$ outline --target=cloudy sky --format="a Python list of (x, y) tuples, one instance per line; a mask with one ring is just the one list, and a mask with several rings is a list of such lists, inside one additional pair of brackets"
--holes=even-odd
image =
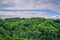
[(23, 17), (27, 18), (32, 17), (39, 17), (52, 18), (60, 18), (60, 0), (0, 0), (0, 18), (4, 18), (13, 17)]

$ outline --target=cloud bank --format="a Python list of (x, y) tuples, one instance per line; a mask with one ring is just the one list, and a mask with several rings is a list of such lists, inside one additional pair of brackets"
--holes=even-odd
[[(60, 0), (2, 0), (2, 2), (0, 2), (0, 6), (1, 4), (0, 9), (2, 5), (3, 9), (5, 5), (7, 8), (5, 9), (11, 9), (22, 10), (26, 10), (39, 9), (52, 9), (53, 10), (60, 11)], [(13, 6), (14, 6), (14, 7), (13, 8)]]
[[(3, 9), (3, 10), (7, 9), (5, 10), (42, 10), (47, 9), (52, 10), (58, 12), (56, 14), (60, 14), (60, 0), (0, 0), (0, 11)], [(15, 17), (15, 16), (22, 17), (41, 17), (39, 16), (43, 17), (41, 16), (46, 17), (50, 17), (52, 16), (48, 13), (44, 12), (0, 12), (0, 18), (1, 17), (5, 16), (6, 17), (12, 17), (10, 16)], [(47, 10), (47, 12), (48, 12), (48, 11)], [(50, 11), (50, 13), (51, 13), (51, 12)], [(53, 15), (53, 12), (52, 13)], [(13, 14), (13, 15), (12, 16), (12, 14)], [(36, 14), (36, 15), (35, 16), (35, 14)], [(55, 16), (56, 16), (57, 15), (55, 15)]]
[[(0, 18), (12, 17), (19, 17), (23, 18), (21, 17), (25, 18), (36, 17), (47, 17), (48, 18), (49, 17), (52, 16), (47, 13), (43, 12), (0, 12), (0, 16), (2, 16)], [(3, 16), (3, 14), (4, 14), (4, 15)], [(48, 17), (47, 16), (48, 15)]]

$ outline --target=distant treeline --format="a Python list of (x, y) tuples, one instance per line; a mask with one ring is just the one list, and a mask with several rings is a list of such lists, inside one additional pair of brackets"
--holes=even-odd
[(59, 19), (53, 20), (55, 19), (51, 19), (39, 18), (8, 18), (4, 19), (0, 19), (0, 40), (60, 40), (60, 20)]

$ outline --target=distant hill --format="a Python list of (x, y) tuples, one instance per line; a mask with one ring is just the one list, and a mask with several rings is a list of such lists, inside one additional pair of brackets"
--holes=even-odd
[(7, 18), (5, 19), (0, 19), (0, 40), (60, 40), (60, 19), (52, 19), (38, 18)]

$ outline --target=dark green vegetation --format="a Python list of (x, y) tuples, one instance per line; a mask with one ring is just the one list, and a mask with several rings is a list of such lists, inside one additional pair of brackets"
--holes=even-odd
[(25, 18), (27, 19), (23, 18), (9, 18), (5, 19), (0, 19), (0, 40), (60, 40), (60, 20), (59, 19), (55, 20), (51, 19), (39, 18)]

